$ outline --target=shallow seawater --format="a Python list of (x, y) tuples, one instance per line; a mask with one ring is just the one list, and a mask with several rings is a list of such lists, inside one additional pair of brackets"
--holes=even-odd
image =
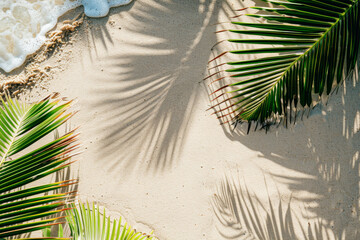
[(81, 5), (85, 6), (84, 7), (85, 14), (91, 17), (102, 17), (107, 15), (111, 7), (124, 5), (129, 3), (133, 0), (0, 0), (0, 68), (7, 72), (9, 72), (23, 64), (27, 56), (37, 51), (43, 44), (46, 40), (46, 33), (52, 29), (56, 24), (59, 17), (68, 11)]

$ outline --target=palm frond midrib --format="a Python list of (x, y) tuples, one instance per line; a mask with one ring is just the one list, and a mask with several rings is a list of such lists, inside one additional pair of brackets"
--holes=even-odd
[[(302, 54), (292, 62), (289, 66), (279, 78), (277, 82), (275, 82), (273, 86), (274, 86), (279, 83), (282, 78), (283, 78), (285, 74), (287, 74), (290, 69), (291, 68), (301, 60), (302, 60), (307, 53), (311, 51), (318, 46), (320, 42), (324, 39), (331, 30), (333, 30), (337, 23), (343, 19), (344, 17), (352, 7), (355, 7), (355, 5), (351, 5), (344, 13), (342, 13), (336, 21), (332, 24), (331, 25), (312, 46), (311, 46)], [(360, 0), (356, 0), (357, 2)]]
[(0, 162), (0, 167), (2, 166), (7, 157), (9, 152), (10, 152), (11, 148), (15, 141), (18, 136), (18, 135), (21, 130), (22, 125), (24, 120), (26, 116), (26, 114), (29, 110), (28, 108), (27, 111), (20, 116), (19, 117), (18, 121), (15, 124), (15, 129), (10, 137), (11, 138), (9, 143), (7, 145), (5, 149), (5, 151), (2, 156)]
[[(357, 9), (360, 0), (356, 0), (351, 2), (338, 17), (335, 22), (331, 23), (329, 27), (325, 31), (320, 34), (319, 38), (317, 38), (315, 42), (304, 51), (288, 65), (284, 71), (277, 79), (272, 85), (269, 91), (267, 92), (265, 97), (263, 96), (259, 104), (257, 101), (256, 105), (247, 105), (251, 108), (241, 110), (241, 112), (238, 116), (241, 118), (246, 119), (251, 121), (255, 120), (256, 121), (260, 119), (261, 122), (267, 118), (272, 110), (268, 109), (262, 115), (258, 112), (263, 112), (263, 104), (267, 105), (266, 108), (270, 108), (271, 106), (276, 109), (275, 113), (279, 111), (279, 106), (282, 105), (283, 110), (281, 111), (285, 112), (285, 106), (294, 101), (296, 106), (299, 101), (298, 93), (294, 93), (294, 96), (287, 96), (288, 98), (292, 97), (292, 100), (285, 100), (284, 95), (280, 96), (281, 103), (271, 103), (269, 106), (268, 100), (270, 96), (273, 100), (275, 96), (279, 100), (274, 91), (278, 91), (278, 88), (283, 85), (289, 83), (284, 82), (289, 74), (299, 74), (297, 68), (302, 64), (308, 60), (305, 59), (312, 55), (317, 54), (318, 49), (324, 45), (324, 42), (332, 40), (331, 36), (335, 34), (339, 31), (340, 26), (343, 21), (349, 21), (349, 19), (354, 18), (355, 8)], [(325, 87), (324, 83), (321, 85), (315, 84), (315, 92), (321, 94)], [(254, 50), (228, 51), (231, 53), (239, 53), (244, 54), (248, 52), (250, 53), (252, 52), (256, 53), (256, 47)], [(337, 65), (345, 64), (338, 59), (332, 68), (339, 68), (341, 72), (342, 68)], [(326, 69), (326, 72), (321, 77), (326, 79), (327, 71), (333, 71), (332, 75), (336, 75), (335, 70), (329, 69), (331, 70)], [(244, 25), (245, 26), (252, 27), (251, 24), (235, 22), (231, 22), (234, 24)], [(251, 39), (244, 41), (239, 39), (239, 42), (251, 42)], [(301, 91), (299, 90), (301, 86), (296, 86), (296, 91)], [(327, 86), (328, 90), (333, 86), (328, 84)], [(307, 82), (305, 86), (307, 88), (309, 88), (309, 83)], [(238, 84), (230, 84), (226, 85), (228, 86), (233, 86)], [(301, 83), (292, 83), (294, 88), (294, 84), (299, 85)], [(235, 111), (240, 110), (242, 107), (238, 107)], [(261, 35), (261, 31), (256, 33), (257, 35)], [(327, 47), (327, 51), (331, 51), (328, 45)], [(339, 50), (337, 54), (338, 57), (341, 53)], [(346, 70), (345, 75), (350, 74)], [(233, 98), (239, 97), (239, 95), (233, 96)], [(238, 33), (242, 33), (242, 30), (239, 30)], [(228, 109), (221, 109), (217, 112)], [(235, 32), (238, 30), (229, 30)], [(348, 63), (348, 69), (351, 67)], [(237, 42), (231, 39), (228, 41), (232, 41)], [(236, 75), (235, 75), (229, 77), (234, 77), (238, 75)], [(251, 30), (248, 30), (250, 33), (251, 35)], [(332, 54), (328, 52), (327, 55)], [(340, 37), (344, 38), (346, 37), (342, 36)], [(347, 46), (343, 47), (347, 49)], [(356, 53), (352, 54), (356, 56)], [(324, 56), (320, 56), (320, 57), (324, 58)], [(305, 106), (302, 101), (302, 105)], [(232, 65), (232, 63), (227, 63)], [(243, 32), (246, 34), (246, 31)], [(338, 72), (337, 76), (339, 76)], [(281, 39), (281, 37), (278, 38)], [(298, 38), (301, 39), (301, 37)], [(309, 101), (306, 102), (309, 103)]]

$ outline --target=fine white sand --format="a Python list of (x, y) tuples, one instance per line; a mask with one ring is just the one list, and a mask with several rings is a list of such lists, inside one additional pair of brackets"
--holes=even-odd
[(71, 57), (69, 62), (63, 61), (63, 71), (56, 72), (46, 90), (36, 90), (26, 98), (32, 101), (55, 91), (70, 99), (77, 98), (74, 110), (81, 110), (71, 121), (72, 127), (81, 126), (81, 139), (85, 151), (78, 159), (80, 181), (79, 194), (82, 200), (97, 201), (115, 216), (122, 215), (139, 230), (148, 232), (151, 228), (161, 240), (195, 240), (243, 239), (251, 229), (259, 235), (265, 235), (262, 239), (290, 239), (292, 228), (303, 239), (302, 228), (306, 235), (323, 235), (323, 239), (359, 239), (359, 170), (360, 128), (359, 87), (353, 84), (357, 77), (350, 79), (337, 95), (333, 95), (326, 106), (316, 107), (309, 117), (286, 128), (282, 126), (271, 128), (269, 132), (261, 131), (247, 133), (245, 124), (232, 132), (227, 125), (220, 125), (216, 117), (206, 110), (210, 106), (207, 85), (201, 81), (207, 74), (206, 66), (209, 59), (213, 57), (210, 48), (223, 37), (212, 32), (228, 25), (213, 26), (214, 23), (228, 21), (225, 13), (236, 15), (230, 10), (255, 5), (250, 0), (230, 5), (232, 1), (190, 0), (182, 1), (158, 0), (136, 0), (128, 6), (112, 9), (107, 18), (86, 20), (74, 38), (74, 43), (63, 48)]

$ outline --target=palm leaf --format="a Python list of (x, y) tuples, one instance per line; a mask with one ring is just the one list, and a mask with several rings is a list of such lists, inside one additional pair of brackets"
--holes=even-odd
[(86, 204), (80, 203), (77, 207), (74, 203), (72, 206), (72, 209), (67, 211), (68, 215), (67, 220), (71, 230), (71, 234), (74, 240), (142, 240), (156, 240), (155, 237), (138, 232), (135, 230), (125, 222), (123, 222), (121, 217), (117, 222), (116, 218), (112, 223), (110, 217), (106, 217), (105, 210), (101, 213), (98, 207), (93, 203), (91, 207), (89, 203)]
[[(223, 32), (227, 31), (235, 35), (261, 36), (265, 39), (228, 39), (228, 41), (237, 44), (261, 44), (267, 47), (242, 50), (232, 50), (221, 54), (212, 60), (217, 60), (228, 54), (235, 56), (239, 55), (250, 54), (257, 56), (264, 53), (272, 55), (248, 60), (228, 62), (216, 66), (219, 67), (224, 65), (230, 68), (211, 74), (208, 78), (221, 74), (214, 82), (229, 78), (232, 83), (223, 85), (211, 94), (215, 100), (224, 99), (211, 106), (220, 117), (231, 116), (231, 120), (254, 122), (263, 124), (280, 117), (291, 121), (291, 113), (300, 109), (312, 106), (315, 96), (329, 95), (334, 87), (347, 77), (355, 67), (359, 52), (360, 40), (360, 5), (359, 0), (269, 0), (275, 7), (250, 7), (261, 12), (266, 12), (270, 14), (245, 14), (250, 17), (266, 19), (268, 23), (252, 23), (232, 21), (232, 26), (245, 26), (246, 30), (233, 29), (218, 31)], [(277, 45), (276, 47), (265, 45)]]
[[(56, 224), (53, 222), (61, 218), (51, 216), (63, 211), (69, 193), (50, 194), (45, 196), (44, 194), (54, 190), (62, 188), (75, 183), (70, 180), (41, 185), (36, 185), (26, 188), (26, 185), (34, 182), (67, 167), (70, 163), (67, 162), (76, 146), (74, 143), (77, 137), (73, 131), (46, 144), (31, 151), (28, 150), (33, 144), (63, 124), (73, 114), (65, 112), (70, 106), (71, 102), (61, 102), (56, 95), (52, 95), (34, 104), (25, 104), (9, 98), (2, 102), (0, 109), (0, 218), (0, 239), (12, 239), (19, 235), (43, 229)], [(46, 219), (40, 219), (45, 217), (49, 217)]]

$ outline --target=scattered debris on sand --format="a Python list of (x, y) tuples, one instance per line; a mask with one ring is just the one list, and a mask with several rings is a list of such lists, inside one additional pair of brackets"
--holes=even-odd
[(52, 51), (57, 47), (62, 44), (64, 44), (64, 41), (68, 41), (69, 39), (68, 38), (70, 34), (71, 33), (75, 31), (77, 27), (78, 27), (83, 24), (84, 18), (84, 14), (82, 13), (72, 20), (67, 20), (63, 21), (62, 25), (59, 30), (57, 30), (53, 31), (48, 34), (49, 40), (45, 42), (45, 51), (48, 52)]
[(32, 86), (35, 82), (39, 82), (43, 80), (44, 78), (48, 78), (50, 76), (46, 72), (40, 69), (33, 69), (24, 77), (19, 77), (14, 79), (12, 78), (8, 80), (2, 81), (0, 83), (0, 96), (2, 96), (6, 94), (10, 94), (12, 96), (16, 96), (21, 92), (23, 87), (26, 86)]
[[(56, 65), (50, 66), (49, 65), (41, 66), (42, 63), (56, 53), (63, 51), (61, 47), (65, 44), (72, 43), (70, 37), (73, 32), (84, 23), (84, 14), (82, 12), (72, 20), (66, 20), (57, 25), (57, 29), (48, 33), (49, 38), (37, 52), (27, 58), (27, 60), (21, 68), (22, 69), (9, 74), (5, 73), (0, 73), (0, 96), (7, 94), (12, 96), (16, 96), (26, 89), (31, 89), (37, 82), (40, 87), (45, 87), (44, 80), (51, 80), (53, 74), (52, 71), (56, 69), (61, 71), (62, 67), (59, 63), (63, 63), (65, 61), (58, 60)], [(62, 58), (65, 56), (60, 56), (58, 57)]]

